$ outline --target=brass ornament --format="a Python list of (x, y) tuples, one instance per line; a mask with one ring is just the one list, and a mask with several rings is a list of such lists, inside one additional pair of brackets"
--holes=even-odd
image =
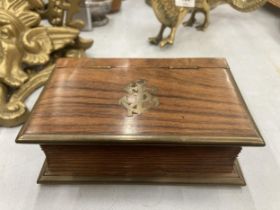
[[(79, 37), (79, 31), (77, 22), (71, 21), (71, 17), (67, 22), (60, 25), (52, 26), (44, 26), (40, 25), (41, 21), (41, 13), (45, 6), (42, 0), (1, 0), (0, 5), (0, 126), (4, 126), (11, 127), (16, 126), (22, 123), (27, 119), (29, 112), (24, 103), (25, 99), (36, 89), (45, 84), (50, 74), (54, 68), (54, 62), (60, 57), (64, 57), (83, 56), (85, 50), (89, 48), (92, 44), (92, 40), (85, 40)], [(47, 20), (53, 20), (50, 16)], [(70, 7), (75, 6), (69, 3)], [(74, 8), (69, 11), (76, 11)]]
[(40, 12), (40, 13), (44, 19), (45, 17), (52, 25), (57, 26), (61, 26), (65, 25), (79, 29), (81, 29), (85, 26), (83, 21), (74, 19), (75, 14), (79, 12), (80, 10), (81, 0), (70, 0), (72, 1), (66, 0), (49, 0), (47, 5), (47, 9), (44, 9), (46, 10)]
[(128, 112), (128, 116), (130, 117), (135, 115), (139, 115), (143, 113), (152, 108), (159, 106), (159, 102), (158, 98), (152, 95), (152, 94), (156, 93), (156, 89), (152, 88), (147, 88), (146, 85), (146, 81), (144, 80), (139, 80), (129, 84), (125, 89), (125, 91), (129, 94), (120, 99), (119, 104), (126, 108)]
[[(191, 16), (189, 20), (183, 23), (184, 26), (193, 26), (196, 21), (195, 17), (198, 12), (202, 13), (205, 17), (203, 23), (195, 27), (199, 30), (205, 30), (209, 24), (209, 16), (210, 10), (221, 4), (228, 4), (235, 9), (241, 12), (249, 12), (261, 7), (265, 4), (267, 0), (195, 0), (195, 8), (183, 7), (179, 7), (175, 5), (175, 0), (149, 0), (156, 16), (162, 25), (158, 34), (156, 37), (151, 37), (149, 40), (151, 44), (158, 45), (161, 47), (168, 45), (172, 45), (174, 42), (176, 33), (178, 26), (182, 23), (185, 16), (190, 12), (192, 12)], [(163, 37), (164, 32), (167, 27), (171, 29), (170, 33), (167, 37)]]

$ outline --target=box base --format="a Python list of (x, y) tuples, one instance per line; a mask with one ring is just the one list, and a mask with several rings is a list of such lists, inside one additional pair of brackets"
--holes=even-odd
[(117, 182), (123, 183), (127, 182), (128, 183), (152, 183), (157, 184), (155, 183), (172, 184), (216, 184), (235, 185), (239, 185), (243, 186), (247, 184), (246, 183), (244, 178), (240, 167), (238, 161), (235, 161), (232, 173), (219, 173), (211, 174), (205, 173), (201, 174), (191, 175), (187, 173), (185, 177), (148, 177), (144, 178), (132, 177), (105, 177), (83, 176), (62, 176), (64, 175), (56, 176), (52, 176), (48, 175), (48, 169), (46, 161), (45, 162), (39, 176), (37, 183), (42, 184), (53, 184), (86, 183), (119, 183)]

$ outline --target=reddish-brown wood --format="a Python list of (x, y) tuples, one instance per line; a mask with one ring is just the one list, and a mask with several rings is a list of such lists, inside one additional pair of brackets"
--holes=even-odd
[[(39, 179), (40, 182), (70, 181), (143, 181), (197, 183), (213, 183), (244, 184), (244, 180), (236, 162), (236, 158), (241, 150), (241, 146), (265, 145), (246, 107), (230, 73), (228, 65), (224, 59), (207, 59), (63, 59), (58, 62), (55, 70), (49, 80), (29, 119), (21, 131), (17, 139), (18, 143), (39, 143), (46, 155), (46, 162)], [(159, 99), (160, 105), (147, 111), (142, 114), (129, 117), (125, 108), (119, 104), (119, 100), (128, 93), (123, 89), (130, 83), (140, 79), (146, 80), (148, 88), (153, 87), (158, 89), (154, 95)]]
[[(91, 135), (122, 136), (130, 135), (137, 136), (174, 136), (193, 137), (198, 136), (210, 141), (217, 137), (215, 141), (219, 144), (218, 138), (244, 138), (243, 144), (259, 144), (263, 143), (239, 95), (228, 71), (228, 67), (225, 61), (221, 59), (91, 59), (66, 59), (60, 61), (37, 105), (34, 109), (31, 117), (22, 132), (21, 136), (44, 135), (80, 135), (87, 136)], [(127, 117), (127, 111), (119, 104), (119, 100), (128, 93), (124, 89), (129, 83), (141, 79), (147, 80), (148, 87), (157, 87), (157, 95), (161, 105), (138, 116)], [(76, 141), (81, 142), (82, 138)], [(39, 144), (41, 139), (37, 139)], [(62, 139), (53, 139), (58, 141)]]
[(113, 0), (112, 2), (112, 6), (111, 13), (118, 12), (120, 10), (122, 2), (122, 0)]
[(47, 157), (48, 169), (45, 175), (50, 176), (60, 176), (58, 175), (71, 176), (74, 171), (76, 176), (87, 176), (110, 177), (114, 176), (125, 177), (129, 176), (148, 177), (179, 177), (185, 177), (186, 175), (208, 173), (231, 173), (235, 159), (240, 151), (240, 147), (172, 147), (140, 146), (79, 146), (41, 146)]
[(280, 0), (269, 0), (268, 2), (279, 8), (280, 8)]

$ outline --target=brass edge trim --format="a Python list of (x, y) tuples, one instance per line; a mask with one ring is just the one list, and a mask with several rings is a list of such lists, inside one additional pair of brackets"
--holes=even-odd
[(28, 126), (31, 120), (31, 116), (32, 116), (34, 111), (37, 107), (48, 86), (49, 86), (49, 82), (47, 81), (51, 80), (56, 69), (56, 63), (54, 67), (54, 68), (51, 72), (41, 92), (32, 109), (30, 112), (29, 116), (25, 123), (24, 124), (21, 128), (16, 138), (16, 143), (18, 140), (23, 134), (26, 130), (26, 129)]
[(265, 142), (259, 129), (249, 109), (244, 99), (238, 86), (230, 69), (226, 69), (227, 72), (230, 77), (230, 79), (236, 91), (238, 98), (245, 108), (245, 110), (247, 113), (252, 123), (254, 128), (255, 128), (257, 135), (259, 136), (260, 146), (265, 146)]
[(50, 144), (54, 145), (61, 144), (71, 144), (76, 143), (80, 144), (89, 143), (101, 144), (112, 143), (137, 144), (142, 143), (159, 145), (162, 144), (194, 145), (229, 145), (229, 144), (237, 146), (263, 146), (262, 142), (260, 138), (252, 137), (216, 137), (194, 136), (193, 137), (187, 136), (146, 136), (124, 135), (71, 135), (67, 134), (55, 135), (44, 134), (40, 135), (30, 135), (26, 134), (21, 136), (17, 138), (16, 143), (45, 144)]
[(43, 165), (37, 181), (38, 184), (75, 184), (92, 183), (96, 184), (101, 183), (99, 184), (122, 183), (130, 183), (141, 184), (145, 183), (160, 184), (166, 184), (166, 185), (170, 184), (174, 185), (187, 184), (208, 184), (215, 185), (219, 184), (244, 186), (246, 185), (242, 172), (237, 160), (236, 160), (234, 164), (233, 169), (234, 174), (229, 174), (231, 175), (221, 173), (218, 178), (216, 173), (214, 177), (213, 174), (206, 174), (200, 177), (187, 175), (184, 177), (179, 178), (177, 177), (171, 178), (173, 177), (148, 177), (144, 178), (140, 177), (109, 177), (75, 176), (56, 176), (44, 175), (47, 170), (46, 160)]
[(238, 159), (236, 159), (234, 163), (234, 169), (236, 172), (239, 178), (240, 182), (240, 183), (242, 186), (246, 186), (246, 181), (244, 176), (240, 165)]
[[(126, 58), (115, 58), (117, 57), (111, 58), (93, 58), (83, 57), (85, 58), (80, 58), (84, 60), (84, 61), (99, 60), (108, 60), (112, 61), (112, 59), (115, 60), (159, 60), (163, 59), (168, 60), (196, 60), (211, 59), (217, 61), (223, 61), (223, 64), (225, 65), (218, 66), (220, 65), (214, 66), (198, 66), (192, 65), (194, 66), (189, 66), (185, 65), (184, 67), (195, 68), (193, 69), (200, 68), (229, 68), (227, 61), (224, 57), (191, 57), (185, 58), (187, 57), (171, 58)], [(62, 61), (67, 60), (75, 60), (75, 58), (59, 58), (60, 62), (58, 63), (57, 68), (64, 68), (68, 66)], [(96, 66), (87, 64), (87, 66), (82, 65), (79, 67), (84, 67), (95, 68), (95, 67), (99, 68), (102, 66), (98, 65)], [(104, 65), (105, 68), (112, 68), (113, 66), (109, 65)], [(126, 66), (114, 66), (115, 69), (115, 67), (121, 68), (124, 67), (128, 67)], [(153, 68), (153, 66), (144, 66), (148, 68)], [(163, 66), (162, 67), (168, 68), (171, 66)], [(140, 67), (138, 66), (129, 66), (132, 67)]]
[(47, 169), (47, 161), (45, 158), (45, 160), (40, 171), (39, 175), (37, 179), (37, 184), (39, 184), (41, 179), (45, 176), (44, 174)]

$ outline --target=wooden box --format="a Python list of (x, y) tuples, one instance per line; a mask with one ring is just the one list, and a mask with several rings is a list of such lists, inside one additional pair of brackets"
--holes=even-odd
[(277, 7), (280, 8), (280, 0), (269, 0), (268, 2)]
[(264, 142), (249, 113), (229, 70), (226, 60), (222, 59), (62, 59), (57, 64), (56, 68), (33, 110), (30, 118), (22, 129), (17, 138), (16, 143), (39, 144), (47, 157), (38, 180), (39, 183), (66, 182), (134, 182), (189, 183), (200, 183), (233, 184), (244, 185), (245, 182), (236, 159), (243, 146), (264, 146)]

